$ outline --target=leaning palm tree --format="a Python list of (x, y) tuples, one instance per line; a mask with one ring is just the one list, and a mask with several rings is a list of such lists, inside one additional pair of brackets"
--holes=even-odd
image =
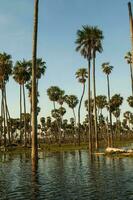
[(105, 63), (103, 63), (102, 66), (103, 74), (104, 72), (107, 78), (107, 82), (108, 92), (108, 96), (109, 110), (110, 125), (111, 139), (111, 144), (109, 145), (113, 145), (112, 141), (113, 143), (113, 139), (112, 124), (112, 116), (111, 112), (110, 99), (110, 81), (109, 76), (111, 73), (113, 69), (113, 67), (112, 65), (111, 67), (109, 62)]
[(80, 124), (81, 126), (80, 121), (80, 114), (81, 106), (85, 91), (85, 84), (86, 80), (88, 77), (88, 73), (86, 68), (82, 68), (78, 69), (75, 75), (76, 75), (76, 77), (81, 84), (83, 84), (83, 89), (81, 97), (79, 102), (78, 113), (78, 122), (79, 132), (78, 143), (80, 146)]
[(34, 22), (33, 39), (33, 45), (32, 50), (33, 48), (32, 57), (32, 155), (31, 153), (33, 164), (33, 171), (36, 167), (36, 166), (38, 158), (38, 149), (37, 132), (37, 93), (36, 76), (36, 67), (37, 51), (37, 41), (38, 25), (38, 12), (39, 0), (34, 0)]
[(131, 52), (127, 52), (126, 56), (125, 54), (125, 59), (127, 60), (127, 64), (129, 64), (130, 68), (131, 84), (132, 94), (133, 97), (133, 72), (132, 67), (133, 63), (132, 54)]

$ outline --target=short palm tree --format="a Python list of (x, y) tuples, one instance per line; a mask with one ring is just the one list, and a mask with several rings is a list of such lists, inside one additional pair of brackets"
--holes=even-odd
[(131, 108), (133, 108), (133, 96), (129, 96), (127, 100), (128, 103)]
[(55, 103), (59, 101), (60, 97), (64, 96), (65, 91), (60, 89), (58, 86), (51, 86), (51, 87), (47, 89), (47, 94), (49, 98), (53, 103), (54, 110), (51, 112), (54, 113), (54, 114), (56, 121), (57, 129), (58, 127), (59, 137), (59, 145), (61, 145), (60, 141), (61, 129), (60, 124), (58, 120), (58, 117), (55, 117), (58, 115), (55, 115), (56, 114), (58, 113), (58, 109), (57, 111)]
[(68, 107), (72, 109), (75, 123), (76, 126), (76, 119), (75, 108), (77, 105), (79, 101), (77, 97), (78, 96), (72, 95), (66, 95), (65, 97), (65, 101), (68, 106)]
[(57, 86), (51, 86), (51, 87), (47, 89), (47, 94), (49, 98), (53, 103), (54, 109), (56, 109), (55, 103), (59, 101), (60, 97), (64, 95), (65, 91), (64, 93), (64, 90), (62, 90)]
[(97, 108), (101, 110), (101, 113), (99, 114), (102, 114), (102, 110), (104, 109), (107, 104), (107, 97), (103, 95), (100, 95), (96, 97), (96, 102)]
[(79, 69), (78, 69), (76, 73), (75, 72), (76, 77), (81, 84), (83, 84), (83, 89), (81, 97), (79, 102), (78, 113), (78, 121), (79, 133), (78, 142), (80, 146), (80, 114), (81, 106), (85, 91), (85, 84), (86, 80), (88, 77), (88, 73), (86, 68), (81, 68)]

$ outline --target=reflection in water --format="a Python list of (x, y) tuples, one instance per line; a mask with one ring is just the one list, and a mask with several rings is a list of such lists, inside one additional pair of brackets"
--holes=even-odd
[(38, 167), (31, 160), (30, 154), (22, 153), (17, 155), (7, 154), (3, 154), (0, 158), (0, 200), (12, 199), (35, 200), (41, 200), (39, 199), (48, 200), (116, 200), (124, 200), (133, 199), (133, 172), (132, 174), (133, 158), (121, 158), (123, 159), (100, 156), (90, 156), (87, 151), (73, 151), (71, 152), (45, 153), (40, 153), (39, 157), (41, 158), (38, 162)]

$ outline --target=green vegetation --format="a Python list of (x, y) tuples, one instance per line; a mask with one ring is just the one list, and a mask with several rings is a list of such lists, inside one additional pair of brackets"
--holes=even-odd
[[(50, 149), (54, 147), (58, 149), (69, 146), (73, 148), (83, 148), (83, 142), (90, 151), (97, 151), (102, 146), (109, 147), (118, 146), (117, 141), (129, 140), (133, 140), (133, 115), (132, 111), (126, 111), (121, 117), (121, 106), (123, 103), (124, 98), (119, 94), (111, 94), (111, 88), (110, 77), (113, 69), (116, 69), (107, 62), (101, 63), (101, 69), (106, 76), (107, 82), (107, 96), (101, 94), (97, 96), (96, 89), (96, 73), (95, 75), (96, 66), (95, 62), (97, 53), (102, 53), (103, 48), (102, 43), (104, 37), (102, 30), (95, 26), (82, 26), (81, 30), (77, 30), (76, 41), (76, 49), (87, 61), (88, 65), (88, 69), (83, 67), (78, 69), (75, 74), (78, 82), (82, 84), (82, 93), (80, 99), (74, 94), (65, 94), (64, 90), (58, 86), (52, 86), (47, 89), (47, 94), (50, 100), (53, 104), (53, 109), (48, 117), (41, 116), (41, 117), (37, 124), (37, 117), (40, 111), (39, 102), (39, 93), (38, 88), (39, 80), (45, 75), (46, 67), (46, 63), (42, 59), (36, 57), (37, 49), (37, 36), (38, 14), (38, 5), (39, 1), (35, 0), (34, 24), (33, 39), (33, 50), (32, 61), (23, 59), (22, 61), (18, 61), (14, 64), (11, 58), (11, 56), (6, 53), (0, 53), (0, 79), (1, 101), (0, 132), (0, 149), (12, 148), (13, 150), (14, 146), (21, 147), (30, 148), (32, 144), (32, 156), (37, 155), (37, 146), (40, 145), (44, 146)], [(7, 84), (11, 76), (19, 86), (20, 90), (19, 98), (20, 104), (20, 115), (15, 119), (10, 116), (10, 112), (8, 108), (8, 101), (6, 91)], [(130, 66), (131, 82), (132, 94), (133, 92), (133, 79), (132, 64), (133, 64), (131, 51), (124, 56)], [(81, 107), (83, 104), (83, 100), (86, 111), (86, 115), (81, 121)], [(26, 88), (29, 97), (30, 111), (27, 111), (26, 103), (26, 92)], [(133, 96), (129, 96), (127, 100), (130, 107), (133, 108)], [(65, 115), (70, 109), (72, 110), (72, 115), (69, 120), (65, 118)], [(88, 97), (84, 102), (84, 96), (86, 92), (86, 82), (88, 81), (87, 95)], [(74, 111), (78, 107), (78, 112)], [(93, 96), (91, 92), (91, 91), (93, 91)]]

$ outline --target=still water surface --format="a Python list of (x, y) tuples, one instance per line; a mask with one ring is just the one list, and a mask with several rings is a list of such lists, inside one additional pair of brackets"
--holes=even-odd
[(19, 154), (14, 156), (9, 154), (4, 156), (0, 156), (0, 200), (44, 200), (133, 200), (133, 158), (115, 158), (100, 156), (101, 157), (96, 156), (90, 157), (87, 151), (72, 151), (74, 152), (69, 152), (49, 153), (45, 154), (40, 152), (40, 157), (38, 165), (38, 169), (36, 173), (32, 171), (30, 155), (25, 153)]

